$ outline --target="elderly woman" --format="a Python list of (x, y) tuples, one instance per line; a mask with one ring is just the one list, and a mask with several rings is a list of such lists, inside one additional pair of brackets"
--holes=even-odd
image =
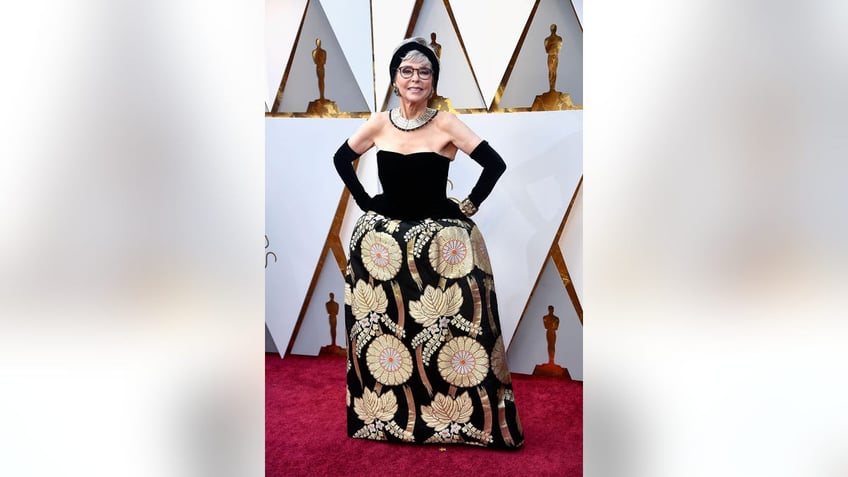
[[(422, 37), (404, 40), (393, 52), (389, 69), (394, 92), (399, 98), (400, 107), (375, 114), (341, 145), (334, 157), (335, 167), (359, 207), (366, 213), (359, 218), (351, 238), (345, 290), (345, 312), (348, 350), (347, 395), (348, 435), (354, 438), (416, 443), (458, 443), (499, 448), (519, 448), (524, 440), (507, 367), (491, 267), (482, 234), (470, 217), (477, 211), (507, 167), (499, 155), (456, 116), (427, 107), (437, 85), (440, 68), (438, 58)], [(458, 203), (446, 196), (448, 170), (459, 149), (482, 166), (482, 174), (466, 198)], [(351, 162), (374, 146), (377, 150), (378, 175), (384, 192), (371, 198), (356, 176)]]

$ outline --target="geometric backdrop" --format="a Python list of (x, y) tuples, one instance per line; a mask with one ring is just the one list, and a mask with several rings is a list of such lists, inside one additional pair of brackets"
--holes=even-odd
[[(582, 42), (581, 5), (572, 5), (571, 1), (393, 0), (267, 0), (266, 47), (268, 90), (266, 101), (266, 327), (279, 354), (315, 354), (331, 341), (326, 303), (333, 292), (339, 304), (344, 304), (343, 272), (352, 224), (362, 211), (349, 199), (331, 161), (336, 148), (373, 113), (396, 105), (389, 92), (388, 61), (393, 47), (406, 36), (421, 36), (441, 46), (439, 95), (447, 99), (439, 108), (451, 110), (500, 153), (508, 169), (474, 218), (484, 235), (493, 265), (501, 320), (511, 371), (531, 374), (535, 365), (549, 360), (542, 317), (552, 305), (559, 320), (556, 341), (556, 361), (575, 379), (582, 379), (582, 194)], [(465, 198), (480, 173), (480, 167), (460, 151), (451, 166), (448, 196)], [(568, 100), (555, 108), (534, 106), (536, 98), (551, 89), (546, 39), (555, 34), (562, 39), (553, 75), (557, 93), (568, 93)], [(317, 66), (312, 53), (319, 48), (325, 51), (324, 97), (336, 105), (333, 111), (307, 112), (310, 102), (319, 98)], [(360, 158), (356, 171), (369, 194), (379, 193), (374, 150)], [(344, 346), (343, 313), (337, 319), (337, 344)]]

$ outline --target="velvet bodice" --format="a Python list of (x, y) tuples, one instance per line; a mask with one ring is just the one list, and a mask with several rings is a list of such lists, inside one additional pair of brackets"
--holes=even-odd
[(448, 218), (465, 218), (455, 202), (447, 197), (446, 191), (450, 159), (434, 152), (420, 152), (405, 154), (380, 149), (377, 153), (378, 174), (383, 193), (374, 197), (371, 203), (372, 209), (388, 217), (400, 219)]

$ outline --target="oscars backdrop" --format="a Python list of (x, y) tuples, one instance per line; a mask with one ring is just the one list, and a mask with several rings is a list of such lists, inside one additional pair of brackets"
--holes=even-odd
[[(582, 188), (583, 164), (582, 3), (565, 0), (268, 0), (266, 4), (267, 95), (266, 99), (266, 351), (309, 355), (344, 353), (344, 274), (347, 244), (356, 218), (362, 213), (348, 195), (331, 162), (335, 150), (372, 114), (398, 105), (391, 92), (388, 65), (393, 48), (405, 37), (425, 37), (440, 57), (441, 75), (431, 107), (455, 113), (499, 152), (507, 164), (507, 170), (474, 219), (485, 236), (495, 276), (503, 335), (512, 372), (582, 379)], [(465, 198), (482, 169), (460, 151), (451, 167), (449, 197)], [(357, 174), (370, 194), (380, 193), (373, 149), (358, 159)]]

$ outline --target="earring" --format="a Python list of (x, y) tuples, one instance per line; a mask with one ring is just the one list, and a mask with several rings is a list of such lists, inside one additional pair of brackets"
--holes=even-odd
[(393, 92), (396, 96), (400, 96), (399, 91), (396, 85), (393, 85)]

